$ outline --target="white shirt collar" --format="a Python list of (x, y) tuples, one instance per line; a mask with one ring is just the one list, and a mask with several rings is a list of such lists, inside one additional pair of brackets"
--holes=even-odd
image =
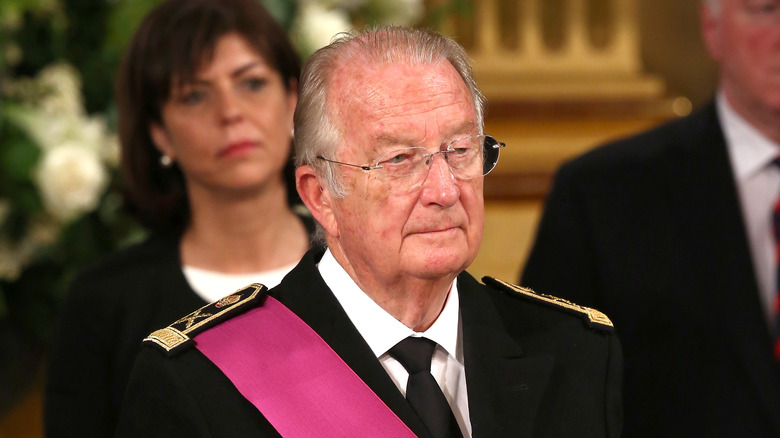
[(780, 146), (764, 135), (738, 114), (730, 105), (724, 95), (720, 93), (716, 98), (718, 114), (720, 119), (735, 177), (739, 181), (744, 181), (767, 168), (780, 152)]
[(459, 302), (456, 278), (454, 281), (442, 312), (430, 328), (424, 332), (415, 332), (396, 319), (377, 304), (367, 295), (360, 288), (337, 261), (328, 248), (318, 264), (320, 274), (343, 308), (352, 322), (378, 358), (399, 342), (409, 336), (425, 337), (437, 343), (462, 364), (462, 352), (457, 348), (459, 311)]

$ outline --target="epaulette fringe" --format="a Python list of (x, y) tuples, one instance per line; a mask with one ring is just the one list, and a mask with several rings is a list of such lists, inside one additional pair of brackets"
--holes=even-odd
[(228, 317), (232, 317), (249, 309), (255, 304), (261, 303), (267, 289), (263, 284), (254, 283), (203, 307), (176, 321), (167, 327), (153, 332), (142, 341), (161, 349), (169, 355), (173, 355), (192, 343), (191, 339), (194, 335), (207, 328), (214, 325)]
[(569, 312), (579, 314), (585, 317), (587, 322), (591, 327), (612, 330), (614, 329), (613, 324), (607, 315), (595, 309), (579, 305), (568, 300), (549, 295), (536, 292), (531, 289), (512, 284), (492, 277), (483, 277), (483, 282), (494, 286), (504, 290), (513, 292), (536, 301), (542, 302), (559, 307)]

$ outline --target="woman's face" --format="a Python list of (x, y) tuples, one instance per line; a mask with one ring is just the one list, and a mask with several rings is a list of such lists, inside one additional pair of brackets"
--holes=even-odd
[(203, 65), (195, 74), (192, 83), (178, 83), (174, 80), (171, 95), (162, 108), (162, 125), (151, 125), (151, 136), (159, 150), (173, 159), (181, 167), (191, 196), (194, 190), (225, 193), (251, 192), (273, 184), (283, 184), (282, 171), (289, 155), (294, 111), (297, 102), (296, 83), (288, 92), (279, 73), (272, 67), (238, 34), (227, 34), (217, 42), (211, 62)]

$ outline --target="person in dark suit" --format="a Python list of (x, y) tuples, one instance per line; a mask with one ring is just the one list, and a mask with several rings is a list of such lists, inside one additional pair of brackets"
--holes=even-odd
[(720, 86), (716, 100), (686, 118), (597, 149), (562, 166), (547, 200), (536, 238), (522, 276), (521, 285), (553, 293), (610, 314), (624, 349), (624, 434), (629, 437), (738, 436), (763, 437), (780, 436), (780, 373), (773, 345), (777, 336), (774, 311), (777, 291), (776, 251), (771, 229), (772, 209), (780, 196), (780, 169), (771, 162), (780, 155), (780, 2), (710, 1), (702, 5), (703, 36), (713, 57), (720, 63)]
[[(370, 436), (377, 420), (338, 391), (324, 395), (298, 390), (329, 366), (301, 353), (300, 344), (289, 342), (287, 330), (272, 334), (234, 327), (260, 323), (276, 300), (305, 324), (345, 368), (407, 432), (422, 437), (462, 436), (617, 437), (621, 433), (620, 348), (606, 315), (486, 277), (480, 283), (464, 271), (478, 253), (484, 219), (483, 178), (496, 164), (501, 143), (483, 134), (482, 99), (474, 84), (465, 51), (453, 41), (430, 31), (388, 27), (340, 38), (311, 56), (302, 75), (300, 101), (294, 117), (298, 192), (315, 218), (328, 249), (311, 250), (282, 283), (262, 298), (245, 298), (239, 293), (206, 307), (149, 336), (133, 368), (117, 436), (280, 436), (286, 428), (313, 420), (295, 411), (326, 410), (323, 428), (347, 418), (354, 429), (335, 435)], [(268, 363), (285, 368), (308, 366), (290, 379), (291, 384), (267, 393), (278, 375), (254, 370)], [(405, 349), (410, 345), (431, 348), (418, 357), (428, 364), (416, 368)], [(278, 411), (287, 408), (295, 396), (294, 414), (279, 420)], [(216, 339), (221, 353), (208, 352), (206, 339)], [(250, 350), (260, 342), (268, 342), (277, 348)], [(251, 302), (243, 311), (219, 310)], [(251, 376), (245, 380), (236, 376), (234, 366)], [(223, 357), (237, 357), (226, 364)]]
[(147, 240), (111, 255), (79, 275), (72, 284), (63, 309), (59, 331), (50, 348), (45, 395), (45, 429), (47, 437), (113, 436), (131, 367), (144, 336), (155, 329), (254, 280), (275, 284), (297, 263), (308, 248), (314, 220), (293, 210), (301, 205), (294, 188), (291, 133), (301, 63), (281, 28), (261, 5), (253, 0), (170, 0), (159, 5), (145, 17), (128, 48), (116, 83), (124, 180), (127, 184), (127, 204), (151, 233)]

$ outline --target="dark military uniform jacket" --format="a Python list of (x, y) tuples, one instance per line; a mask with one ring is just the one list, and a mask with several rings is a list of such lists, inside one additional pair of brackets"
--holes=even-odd
[[(619, 344), (608, 320), (597, 312), (523, 292), (486, 277), (487, 285), (481, 284), (465, 272), (458, 276), (465, 368), (473, 437), (619, 437), (622, 415), (620, 389), (621, 357)], [(196, 348), (189, 347), (170, 356), (157, 348), (144, 348), (134, 366), (121, 415), (118, 436), (173, 437), (270, 437), (279, 435), (258, 410), (240, 394), (231, 381)], [(420, 437), (429, 436), (421, 422), (349, 319), (319, 274), (316, 264), (323, 250), (312, 250), (271, 294), (312, 327), (378, 396)]]

